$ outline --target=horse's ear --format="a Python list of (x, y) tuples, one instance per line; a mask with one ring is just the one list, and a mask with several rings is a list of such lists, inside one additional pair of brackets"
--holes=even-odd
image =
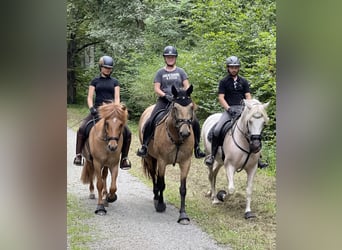
[(172, 92), (172, 93), (175, 99), (178, 95), (178, 92), (175, 86), (173, 84), (171, 88)]
[(252, 107), (252, 105), (247, 99), (243, 99), (245, 106), (249, 109), (253, 108)]
[(186, 90), (188, 91), (186, 91), (188, 96), (190, 96), (193, 91), (193, 85), (189, 85), (191, 86)]
[(264, 104), (263, 105), (264, 109), (267, 109), (270, 103), (270, 101)]

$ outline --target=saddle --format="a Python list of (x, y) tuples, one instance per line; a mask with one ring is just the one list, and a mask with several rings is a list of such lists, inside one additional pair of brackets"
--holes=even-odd
[(157, 112), (152, 119), (151, 124), (151, 133), (150, 138), (154, 138), (154, 135), (155, 129), (166, 117), (169, 111), (169, 107), (165, 108), (167, 109), (162, 109)]
[[(233, 119), (226, 121), (222, 127), (221, 126), (220, 132), (218, 138), (218, 146), (222, 146), (225, 136), (228, 132), (233, 126), (236, 122), (240, 116), (241, 114), (236, 115)], [(213, 135), (215, 127), (216, 127), (218, 122), (213, 125), (213, 126), (210, 130), (207, 137), (210, 142), (212, 142)]]
[(97, 117), (94, 118), (96, 119), (93, 119), (87, 122), (87, 124), (85, 126), (85, 133), (84, 135), (86, 140), (89, 137), (90, 131), (93, 126), (101, 119), (97, 116)]

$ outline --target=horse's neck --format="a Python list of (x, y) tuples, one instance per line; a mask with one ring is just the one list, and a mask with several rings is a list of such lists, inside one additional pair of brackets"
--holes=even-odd
[(232, 132), (234, 137), (237, 139), (240, 138), (244, 138), (246, 136), (247, 132), (247, 127), (246, 118), (245, 114), (241, 114), (241, 115), (234, 126), (234, 128)]

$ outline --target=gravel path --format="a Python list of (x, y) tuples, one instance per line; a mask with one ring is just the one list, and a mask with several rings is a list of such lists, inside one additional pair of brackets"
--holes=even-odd
[[(178, 209), (168, 203), (165, 213), (156, 213), (153, 204), (153, 194), (151, 189), (142, 183), (136, 178), (130, 175), (128, 171), (119, 170), (118, 183), (117, 200), (106, 208), (107, 212), (106, 216), (94, 216), (87, 221), (91, 227), (96, 229), (96, 242), (90, 242), (87, 246), (91, 249), (109, 250), (110, 249), (130, 250), (135, 249), (149, 250), (160, 249), (164, 250), (189, 249), (197, 250), (208, 249), (212, 250), (227, 249), (232, 249), (225, 246), (220, 246), (204, 232), (192, 221), (187, 225), (180, 225), (177, 221), (179, 214)], [(94, 211), (96, 207), (96, 199), (92, 200), (88, 199), (89, 192), (88, 185), (81, 184), (80, 177), (82, 167), (72, 165), (74, 155), (75, 145), (75, 132), (67, 128), (67, 192), (76, 196), (87, 210)], [(69, 241), (68, 243), (68, 249), (70, 249)]]

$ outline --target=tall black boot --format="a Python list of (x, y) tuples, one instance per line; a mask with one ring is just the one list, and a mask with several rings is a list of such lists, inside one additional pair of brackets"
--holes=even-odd
[(143, 136), (143, 140), (142, 147), (137, 151), (137, 155), (141, 157), (146, 157), (147, 153), (147, 147), (150, 140), (151, 132), (152, 128), (151, 130), (152, 125), (151, 122), (149, 122), (147, 121), (144, 128)]
[(211, 149), (211, 154), (206, 158), (205, 162), (207, 166), (212, 166), (214, 162), (215, 157), (218, 150), (218, 138), (213, 134), (211, 147), (212, 151)]
[(83, 165), (82, 156), (82, 150), (85, 142), (85, 138), (78, 130), (77, 134), (76, 147), (76, 155), (74, 159), (74, 165), (81, 166)]
[(125, 126), (123, 134), (123, 143), (122, 147), (121, 156), (120, 168), (124, 170), (127, 170), (131, 168), (131, 163), (128, 158), (128, 154), (131, 142), (131, 133), (127, 127)]
[(194, 152), (195, 158), (201, 158), (205, 157), (205, 153), (201, 151), (200, 146), (199, 148), (200, 136), (200, 127), (199, 123), (195, 118), (192, 124), (192, 126), (194, 134)]

